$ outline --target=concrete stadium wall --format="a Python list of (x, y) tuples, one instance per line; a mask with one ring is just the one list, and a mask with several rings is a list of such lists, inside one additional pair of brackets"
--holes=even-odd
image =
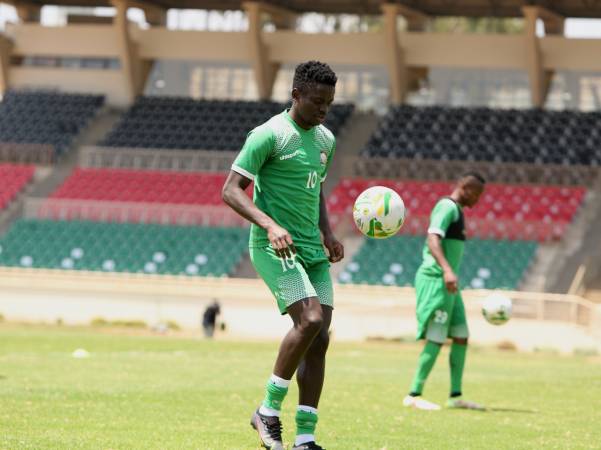
[(116, 106), (127, 106), (126, 91), (123, 74), (119, 71), (113, 70), (84, 69), (76, 70), (65, 68), (31, 67), (20, 66), (11, 68), (9, 78), (11, 88), (33, 89), (31, 88), (54, 89), (70, 93), (93, 94), (105, 95), (107, 103)]
[[(247, 32), (176, 31), (158, 27), (143, 30), (131, 24), (125, 31), (114, 25), (70, 25), (62, 27), (47, 27), (28, 23), (8, 26), (4, 38), (12, 44), (12, 49), (3, 48), (5, 62), (9, 56), (23, 57), (32, 56), (118, 59), (121, 67), (103, 70), (67, 69), (10, 65), (1, 69), (8, 74), (8, 87), (36, 86), (51, 87), (67, 91), (103, 92), (107, 95), (109, 104), (121, 106), (130, 103), (135, 96), (141, 93), (148, 73), (148, 65), (157, 60), (252, 62), (259, 56), (265, 64), (255, 64), (255, 73), (266, 64), (276, 69), (282, 64), (295, 63), (310, 59), (320, 59), (333, 64), (372, 65), (384, 66), (401, 77), (402, 71), (435, 67), (485, 69), (518, 69), (538, 73), (565, 70), (601, 72), (601, 39), (570, 39), (552, 35), (541, 38), (523, 35), (465, 34), (414, 32), (397, 32), (398, 60), (391, 64), (389, 54), (390, 38), (383, 32), (356, 33), (310, 34), (286, 30), (259, 33), (260, 48)], [(257, 83), (264, 84), (258, 92), (271, 92), (272, 86), (267, 86), (272, 75), (256, 73)], [(536, 45), (534, 56), (528, 49), (527, 43), (533, 41)], [(536, 83), (537, 89), (545, 90)]]
[[(243, 339), (280, 339), (290, 326), (289, 318), (279, 315), (272, 296), (260, 279), (218, 279), (124, 274), (109, 274), (52, 270), (8, 269), (4, 268), (0, 270), (0, 284), (3, 294), (0, 298), (0, 312), (8, 321), (55, 322), (60, 319), (65, 324), (89, 324), (94, 317), (109, 320), (142, 320), (151, 325), (169, 320), (175, 321), (184, 329), (200, 332), (200, 322), (205, 306), (215, 298), (221, 302), (223, 315), (218, 318), (227, 324), (227, 332), (219, 334), (220, 338)], [(517, 317), (499, 328), (486, 323), (480, 313), (480, 301), (489, 291), (464, 291), (464, 297), (472, 334), (472, 342), (489, 345), (510, 342), (520, 350), (549, 349), (565, 352), (581, 349), (601, 351), (601, 306), (592, 306), (578, 297), (512, 292), (506, 294), (513, 298)], [(411, 339), (415, 332), (414, 290), (410, 288), (375, 286), (335, 285), (335, 310), (332, 328), (334, 337), (339, 340), (356, 341), (371, 337)], [(558, 310), (562, 314), (548, 314), (558, 305), (568, 307)], [(566, 320), (568, 313), (572, 314), (572, 320)], [(586, 314), (578, 310), (586, 306)]]

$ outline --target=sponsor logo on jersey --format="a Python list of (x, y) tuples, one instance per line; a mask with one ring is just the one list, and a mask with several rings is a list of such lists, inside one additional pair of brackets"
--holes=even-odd
[(298, 149), (292, 153), (285, 155), (281, 156), (280, 159), (281, 160), (285, 160), (293, 158), (301, 153), (301, 149)]

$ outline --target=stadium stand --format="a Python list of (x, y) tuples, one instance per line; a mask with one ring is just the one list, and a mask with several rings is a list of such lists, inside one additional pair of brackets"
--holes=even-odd
[[(397, 285), (402, 286), (411, 286), (418, 268), (421, 263), (424, 236), (397, 236), (386, 240), (365, 239), (362, 246), (338, 277), (339, 282), (344, 283)], [(531, 262), (537, 248), (538, 244), (532, 241), (514, 241), (473, 239), (466, 242), (465, 256), (460, 273), (460, 281), (464, 288), (485, 288), (492, 289), (499, 288), (516, 289)]]
[(249, 230), (243, 228), (166, 226), (154, 224), (131, 224), (82, 221), (55, 221), (20, 219), (14, 223), (8, 232), (0, 241), (0, 265), (4, 266), (78, 270), (186, 275), (192, 276), (200, 275), (225, 276), (233, 271), (246, 250)]
[[(582, 187), (572, 187), (525, 185), (510, 185), (489, 183), (480, 203), (474, 208), (466, 210), (468, 231), (474, 236), (508, 239), (534, 239), (540, 241), (560, 239), (583, 201), (586, 189)], [(383, 179), (342, 178), (328, 198), (330, 216), (334, 222), (340, 222), (351, 216), (354, 201), (358, 194), (369, 187), (379, 185), (390, 187), (399, 193), (406, 202), (407, 220), (403, 232), (411, 234), (423, 234), (427, 227), (428, 218), (431, 210), (437, 200), (451, 192), (453, 183), (418, 181), (398, 181)]]
[(601, 166), (601, 112), (549, 111), (539, 109), (521, 110), (505, 110), (485, 108), (453, 108), (441, 106), (417, 107), (404, 105), (392, 107), (379, 126), (362, 152), (362, 156), (370, 157), (478, 161), (573, 165)]
[[(247, 226), (247, 221), (221, 202), (221, 190), (227, 175), (226, 173), (213, 173), (117, 169), (76, 168), (70, 176), (46, 199), (31, 200), (25, 204), (30, 217), (58, 220), (81, 220), (154, 223), (177, 225), (224, 226)], [(252, 198), (253, 189), (252, 184), (245, 192)]]
[[(222, 100), (196, 100), (188, 98), (166, 97), (139, 97), (133, 106), (128, 110), (117, 124), (101, 142), (100, 146), (136, 148), (179, 149), (194, 149), (236, 151), (240, 149), (248, 132), (254, 127), (287, 108), (285, 104), (273, 102), (232, 101)], [(332, 105), (326, 124), (336, 135), (354, 109), (350, 104)]]
[(104, 96), (91, 95), (67, 94), (41, 91), (8, 91), (0, 104), (0, 154), (4, 160), (30, 161), (40, 161), (35, 155), (41, 153), (45, 154), (45, 158), (40, 162), (49, 162), (59, 156), (67, 150), (73, 139), (87, 124), (104, 102)]
[(118, 169), (101, 169), (77, 168), (51, 196), (53, 198), (135, 202), (216, 205), (222, 204), (221, 197), (221, 190), (227, 174), (223, 173), (198, 173), (163, 171), (153, 171)]
[(35, 171), (35, 167), (30, 165), (0, 164), (0, 178), (2, 182), (0, 185), (0, 210), (4, 210), (15, 197), (32, 179)]

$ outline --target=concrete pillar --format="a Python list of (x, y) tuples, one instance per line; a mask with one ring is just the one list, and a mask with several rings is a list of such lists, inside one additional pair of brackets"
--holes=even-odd
[(405, 102), (407, 95), (410, 90), (418, 87), (421, 78), (427, 77), (428, 72), (427, 68), (418, 67), (410, 68), (407, 66), (403, 48), (400, 43), (400, 36), (397, 25), (397, 19), (400, 14), (407, 20), (409, 32), (424, 31), (429, 20), (429, 16), (414, 9), (401, 4), (385, 3), (380, 6), (383, 14), (385, 47), (390, 84), (391, 100), (391, 104), (400, 104)]
[(409, 84), (408, 77), (408, 72), (403, 52), (399, 43), (399, 36), (397, 26), (397, 19), (399, 12), (398, 6), (393, 4), (382, 4), (382, 8), (384, 23), (384, 44), (386, 55), (389, 78), (390, 95), (391, 103), (396, 105), (401, 104), (405, 101)]
[(262, 37), (263, 14), (267, 14), (271, 15), (276, 26), (284, 28), (293, 26), (295, 19), (295, 15), (284, 9), (259, 2), (243, 2), (243, 7), (247, 14), (249, 24), (248, 35), (249, 50), (260, 100), (269, 100), (272, 95), (275, 78), (280, 67), (280, 63), (274, 63), (269, 60), (268, 49)]
[(129, 23), (127, 19), (127, 11), (129, 7), (127, 0), (112, 0), (112, 3), (116, 10), (114, 21), (115, 32), (118, 38), (119, 52), (119, 57), (127, 95), (126, 103), (130, 104), (134, 101), (136, 96), (141, 94), (143, 90), (145, 82), (149, 72), (148, 70), (143, 71), (141, 62), (137, 54), (134, 42), (132, 40), (129, 31)]
[(539, 17), (538, 8), (531, 6), (526, 6), (522, 8), (525, 18), (525, 32), (524, 36), (526, 47), (526, 66), (528, 74), (531, 93), (531, 98), (532, 106), (537, 107), (541, 107), (545, 104), (546, 91), (544, 83), (543, 68), (543, 62), (538, 39), (536, 35), (536, 23)]
[(41, 6), (27, 3), (19, 3), (15, 5), (17, 15), (22, 22), (39, 22), (41, 15)]
[(141, 7), (144, 12), (146, 21), (152, 26), (159, 27), (166, 27), (167, 23), (167, 10), (157, 8)]
[(12, 45), (11, 41), (4, 36), (5, 35), (0, 34), (0, 95), (4, 96), (3, 95), (10, 86), (9, 84), (10, 80), (9, 78), (10, 72), (10, 59), (12, 51)]
[(543, 20), (546, 34), (563, 34), (564, 24), (564, 18), (544, 8), (533, 6), (524, 6), (522, 9), (525, 19), (526, 24), (524, 37), (526, 42), (526, 51), (527, 59), (526, 66), (528, 73), (530, 84), (532, 105), (535, 107), (543, 107), (545, 103), (553, 75), (553, 71), (545, 71), (543, 57), (540, 46), (540, 41), (536, 34), (536, 23), (539, 18)]

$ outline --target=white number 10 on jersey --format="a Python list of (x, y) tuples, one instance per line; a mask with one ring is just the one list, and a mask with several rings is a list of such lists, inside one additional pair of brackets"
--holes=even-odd
[(316, 171), (311, 171), (313, 172), (309, 172), (307, 181), (306, 188), (315, 188), (317, 181), (318, 176)]

